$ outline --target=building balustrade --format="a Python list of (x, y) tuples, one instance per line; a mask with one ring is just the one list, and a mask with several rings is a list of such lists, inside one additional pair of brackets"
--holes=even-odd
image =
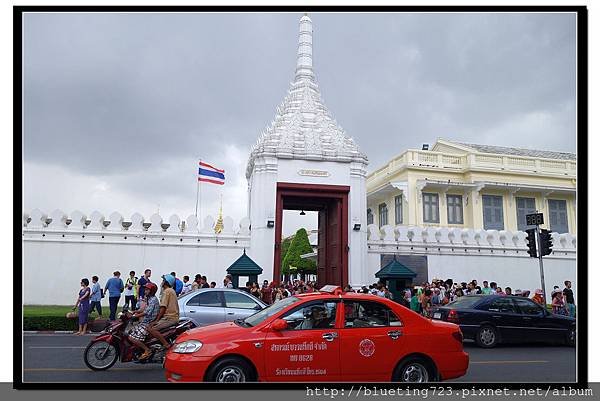
[(370, 174), (368, 178), (372, 183), (376, 183), (403, 168), (410, 167), (432, 167), (446, 169), (451, 169), (461, 172), (479, 169), (495, 169), (507, 172), (513, 171), (518, 172), (531, 172), (541, 174), (555, 175), (559, 174), (576, 177), (576, 161), (544, 159), (522, 156), (505, 156), (485, 154), (474, 154), (460, 155), (431, 151), (407, 150), (384, 166)]

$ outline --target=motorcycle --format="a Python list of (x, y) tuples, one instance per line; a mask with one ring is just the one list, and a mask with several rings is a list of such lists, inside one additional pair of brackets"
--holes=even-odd
[[(87, 367), (95, 371), (100, 371), (107, 370), (113, 366), (117, 360), (124, 362), (151, 363), (163, 363), (165, 358), (166, 350), (157, 338), (153, 338), (145, 343), (152, 352), (151, 356), (143, 360), (138, 359), (144, 351), (131, 343), (126, 332), (127, 327), (132, 319), (126, 307), (118, 314), (118, 319), (91, 341), (84, 351), (84, 361)], [(185, 318), (180, 320), (178, 324), (162, 330), (161, 333), (168, 343), (173, 343), (178, 336), (184, 332), (196, 326), (192, 320)]]

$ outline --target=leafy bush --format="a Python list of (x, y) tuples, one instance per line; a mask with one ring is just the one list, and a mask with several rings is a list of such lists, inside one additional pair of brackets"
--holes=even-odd
[(78, 327), (78, 319), (68, 319), (64, 316), (60, 317), (56, 316), (25, 316), (23, 319), (23, 331), (75, 331)]
[[(66, 318), (66, 314), (73, 311), (71, 306), (49, 305), (27, 305), (23, 307), (23, 330), (28, 331), (74, 331), (78, 329), (78, 319), (70, 319)], [(88, 323), (92, 323), (95, 317), (89, 317)]]

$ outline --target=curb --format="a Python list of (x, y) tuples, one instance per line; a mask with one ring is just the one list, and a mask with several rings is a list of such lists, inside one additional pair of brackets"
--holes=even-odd
[[(42, 330), (40, 331), (23, 331), (23, 334), (73, 334), (76, 332), (72, 331), (49, 331)], [(84, 335), (96, 335), (99, 333), (93, 333), (89, 332)]]

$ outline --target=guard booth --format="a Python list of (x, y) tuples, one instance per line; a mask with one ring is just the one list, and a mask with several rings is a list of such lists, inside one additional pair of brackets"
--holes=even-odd
[(397, 301), (405, 295), (401, 292), (406, 288), (412, 286), (412, 281), (417, 275), (416, 273), (396, 260), (395, 256), (394, 259), (378, 271), (375, 275), (375, 277), (385, 284), (393, 295), (394, 299)]
[[(246, 253), (244, 248), (243, 254), (227, 269), (227, 273), (232, 276), (232, 283), (234, 288), (239, 288), (239, 277), (248, 277), (247, 281), (256, 282), (258, 285), (258, 276), (263, 273), (263, 269), (250, 258)], [(245, 287), (245, 281), (241, 284)]]

